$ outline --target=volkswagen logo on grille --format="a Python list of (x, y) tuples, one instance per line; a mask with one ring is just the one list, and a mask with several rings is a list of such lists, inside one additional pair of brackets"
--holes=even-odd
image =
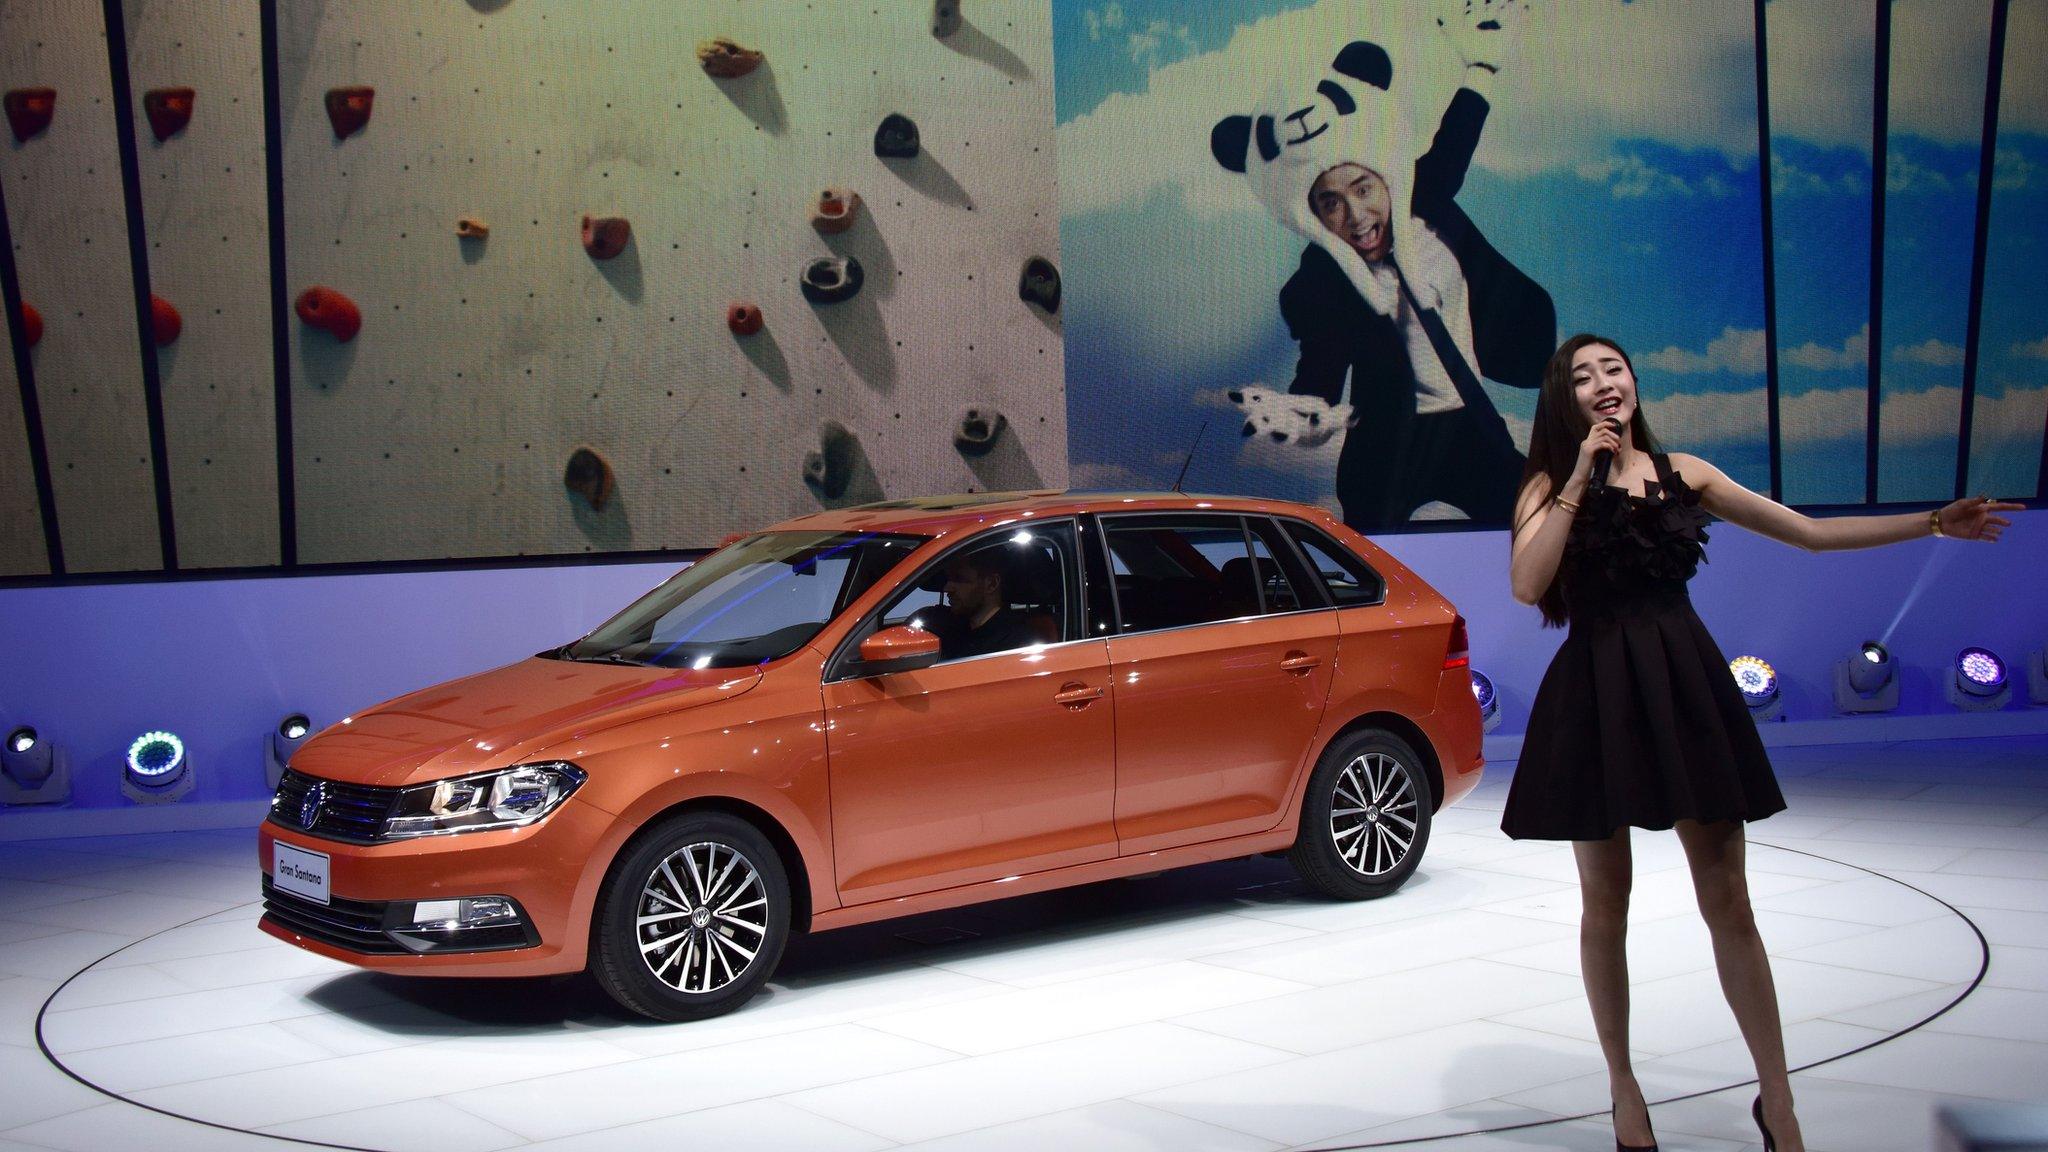
[(301, 827), (311, 829), (318, 819), (326, 796), (325, 781), (313, 784), (304, 795), (299, 806), (298, 815)]

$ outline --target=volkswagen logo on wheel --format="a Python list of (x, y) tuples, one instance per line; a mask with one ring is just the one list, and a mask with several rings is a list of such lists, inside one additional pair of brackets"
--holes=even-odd
[(317, 782), (305, 793), (299, 806), (298, 814), (300, 827), (311, 829), (319, 817), (325, 798), (325, 782)]

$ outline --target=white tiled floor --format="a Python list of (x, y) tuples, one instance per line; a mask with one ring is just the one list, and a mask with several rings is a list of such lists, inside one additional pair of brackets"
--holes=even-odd
[[(693, 1025), (653, 1026), (625, 1017), (580, 981), (405, 981), (369, 975), (280, 945), (255, 931), (253, 836), (243, 830), (0, 845), (0, 1149), (260, 1149), (300, 1140), (391, 1150), (711, 1148), (834, 1150), (1265, 1150), (1398, 1141), (1550, 1120), (1535, 1127), (1439, 1140), (1442, 1149), (1606, 1149), (1612, 1134), (1601, 1117), (1607, 1086), (1577, 977), (1575, 869), (1565, 846), (1508, 842), (1495, 827), (1508, 774), (1499, 770), (1469, 801), (1440, 815), (1423, 871), (1394, 898), (1354, 905), (1312, 899), (1279, 860), (1238, 861), (796, 940), (769, 991), (740, 1013)], [(2048, 739), (1779, 749), (1774, 755), (1792, 809), (1751, 829), (1751, 887), (1774, 962), (1793, 1062), (1827, 1061), (1794, 1077), (1811, 1148), (1866, 1152), (1928, 1148), (1933, 1104), (1947, 1098), (2048, 1101)], [(1666, 1149), (1753, 1149), (1748, 1059), (1720, 993), (1676, 838), (1638, 832), (1631, 950), (1638, 1063)], [(74, 1072), (111, 1093), (223, 1128), (152, 1112), (78, 1084), (37, 1049), (37, 1012), (46, 1044)], [(1992, 946), (1984, 986), (1936, 1019), (1975, 979), (1983, 952), (1967, 915)], [(904, 934), (944, 927), (974, 934), (949, 944), (921, 945)]]

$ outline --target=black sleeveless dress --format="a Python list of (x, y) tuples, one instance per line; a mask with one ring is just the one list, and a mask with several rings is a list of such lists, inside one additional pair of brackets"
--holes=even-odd
[(1601, 840), (1627, 825), (1660, 831), (1687, 817), (1703, 822), (1762, 819), (1786, 807), (1752, 718), (1725, 658), (1692, 608), (1686, 586), (1704, 555), (1708, 517), (1696, 493), (1659, 453), (1653, 457), (1657, 478), (1641, 496), (1610, 486), (1589, 488), (1572, 526), (1558, 570), (1570, 628), (1538, 688), (1501, 826), (1514, 839)]

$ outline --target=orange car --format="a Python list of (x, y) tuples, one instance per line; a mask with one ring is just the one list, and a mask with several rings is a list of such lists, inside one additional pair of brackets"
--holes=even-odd
[(807, 515), (729, 544), (671, 578), (581, 640), (492, 671), (421, 690), (343, 720), (298, 749), (258, 836), (269, 935), (374, 970), (420, 975), (519, 976), (589, 970), (622, 1005), (657, 1019), (696, 1019), (738, 1008), (771, 976), (791, 931), (814, 931), (1197, 863), (1284, 851), (1311, 885), (1343, 900), (1381, 896), (1401, 886), (1424, 854), (1434, 810), (1470, 791), (1482, 772), (1480, 716), (1470, 683), (1464, 620), (1421, 579), (1320, 509), (1276, 501), (1183, 495), (1032, 492), (893, 501)]

